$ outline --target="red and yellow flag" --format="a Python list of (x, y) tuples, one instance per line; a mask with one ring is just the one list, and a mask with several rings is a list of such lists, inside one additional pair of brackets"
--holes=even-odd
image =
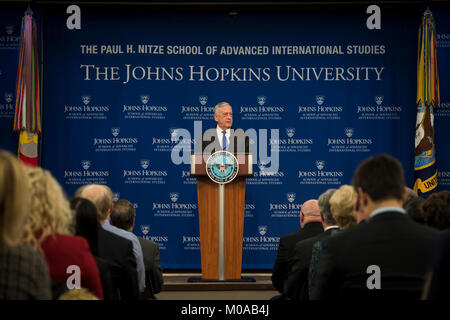
[(41, 131), (41, 113), (40, 98), (39, 75), (39, 68), (37, 50), (37, 33), (36, 22), (29, 8), (22, 20), (22, 24), (20, 40), (20, 47), (17, 78), (16, 83), (16, 97), (14, 123), (14, 130), (20, 131), (19, 136), (18, 157), (25, 163), (36, 166), (38, 165), (38, 135)]

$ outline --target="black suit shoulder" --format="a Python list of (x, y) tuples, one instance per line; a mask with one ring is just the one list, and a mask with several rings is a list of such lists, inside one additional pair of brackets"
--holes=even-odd
[(160, 261), (160, 255), (159, 248), (158, 244), (150, 240), (138, 237), (140, 243), (143, 251), (143, 256), (146, 273), (146, 287), (144, 295), (147, 298), (155, 298), (154, 294), (161, 292), (164, 283), (162, 269)]
[(424, 277), (429, 267), (433, 249), (437, 239), (438, 232), (430, 228), (419, 225), (402, 213), (394, 212), (385, 212), (371, 218), (368, 223), (356, 226), (347, 230), (343, 230), (337, 234), (328, 238), (327, 245), (324, 249), (318, 266), (317, 277), (317, 284), (313, 294), (314, 299), (327, 299), (336, 296), (346, 281), (353, 281), (354, 277), (366, 275), (368, 266), (377, 265), (381, 271), (381, 276), (392, 276), (405, 275), (419, 279)]
[(312, 222), (305, 225), (303, 229), (296, 230), (290, 234), (280, 237), (280, 240), (276, 259), (274, 265), (271, 278), (274, 286), (281, 294), (284, 288), (284, 283), (287, 278), (290, 266), (290, 260), (293, 254), (294, 249), (297, 242), (316, 235), (324, 231), (321, 222)]
[(133, 249), (132, 242), (104, 229), (100, 226), (98, 229), (99, 249), (99, 256), (107, 261), (109, 266), (115, 290), (119, 292), (121, 299), (138, 299), (139, 295), (139, 292), (137, 284), (137, 276), (136, 259), (133, 253)]
[(358, 225), (347, 230), (344, 230), (329, 239), (328, 244), (329, 250), (349, 255), (362, 248), (367, 248), (367, 250), (376, 250), (377, 247), (387, 247), (389, 250), (383, 254), (380, 253), (380, 257), (388, 255), (391, 251), (394, 256), (394, 251), (403, 249), (414, 248), (420, 252), (427, 251), (429, 247), (434, 245), (438, 235), (437, 231), (431, 228), (418, 224), (405, 215), (400, 213), (384, 213), (374, 217), (367, 223)]

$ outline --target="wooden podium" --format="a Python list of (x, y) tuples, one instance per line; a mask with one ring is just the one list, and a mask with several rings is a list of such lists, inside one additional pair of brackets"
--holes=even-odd
[(202, 280), (217, 280), (221, 281), (241, 279), (242, 253), (244, 218), (246, 178), (253, 176), (252, 154), (235, 154), (239, 167), (237, 175), (230, 183), (220, 184), (210, 179), (207, 174), (206, 161), (208, 156), (200, 154), (191, 154), (191, 176), (197, 177), (199, 223), (201, 258)]

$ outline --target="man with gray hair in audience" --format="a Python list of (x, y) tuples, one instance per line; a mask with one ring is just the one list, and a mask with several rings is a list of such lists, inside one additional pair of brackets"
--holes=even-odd
[[(136, 260), (136, 265), (138, 289), (140, 293), (144, 292), (145, 286), (145, 271), (142, 248), (138, 239), (133, 233), (118, 228), (110, 224), (110, 216), (113, 209), (113, 194), (110, 188), (106, 185), (90, 184), (77, 189), (75, 196), (87, 199), (93, 202), (99, 210), (99, 222), (103, 229), (130, 241), (132, 242), (133, 253)], [(99, 237), (99, 246), (101, 247), (101, 234)]]
[[(155, 294), (161, 292), (163, 284), (162, 268), (160, 262), (160, 254), (158, 244), (150, 240), (139, 237), (138, 238), (142, 248), (146, 275), (146, 287), (143, 296), (144, 299), (156, 299)], [(127, 200), (123, 199), (119, 199), (114, 205), (112, 212), (110, 216), (111, 224), (118, 228), (131, 232), (134, 230), (136, 211), (133, 205)]]
[(283, 294), (287, 300), (309, 300), (308, 279), (310, 265), (312, 258), (312, 254), (313, 246), (321, 240), (331, 235), (331, 234), (339, 229), (331, 213), (329, 200), (336, 190), (337, 189), (329, 189), (321, 194), (318, 199), (318, 204), (324, 232), (310, 238), (300, 241), (296, 243), (293, 256), (290, 262), (291, 265), (287, 280), (284, 286), (284, 292)]

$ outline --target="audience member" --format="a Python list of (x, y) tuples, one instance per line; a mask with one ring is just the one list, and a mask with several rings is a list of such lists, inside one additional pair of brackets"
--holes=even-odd
[[(303, 203), (300, 213), (300, 224), (301, 228), (288, 235), (282, 236), (280, 239), (276, 261), (275, 261), (271, 278), (273, 285), (280, 293), (284, 293), (284, 285), (288, 275), (289, 269), (289, 262), (292, 257), (295, 246), (296, 243), (300, 241), (314, 236), (323, 232), (323, 227), (321, 222), (321, 218), (317, 200), (312, 199)], [(283, 298), (278, 296), (273, 298), (276, 299)]]
[[(345, 230), (358, 224), (363, 224), (366, 222), (364, 213), (360, 209), (358, 197), (352, 186), (344, 185), (330, 195), (328, 203), (328, 208), (332, 213), (333, 218), (338, 220), (337, 224), (340, 229), (333, 229), (329, 235), (331, 236), (337, 233), (341, 230)], [(308, 294), (312, 291), (315, 284), (315, 278), (316, 276), (318, 263), (323, 249), (327, 246), (328, 237), (325, 237), (313, 245), (312, 251), (312, 255), (308, 278)], [(333, 210), (331, 207), (331, 199), (333, 196)]]
[(409, 200), (409, 201), (405, 202), (406, 205), (403, 206), (407, 213), (410, 218), (414, 221), (420, 224), (425, 225), (425, 216), (422, 207), (424, 199), (420, 197), (416, 197)]
[[(138, 238), (142, 248), (146, 275), (146, 287), (143, 296), (144, 299), (156, 299), (155, 294), (161, 292), (163, 284), (163, 279), (162, 268), (160, 262), (160, 256), (158, 244), (150, 240), (139, 237)], [(132, 232), (135, 225), (135, 208), (128, 200), (120, 199), (114, 205), (110, 218), (112, 225), (127, 231)]]
[(77, 289), (69, 290), (64, 293), (60, 296), (59, 296), (58, 300), (99, 300), (97, 297), (87, 290), (83, 288), (79, 288), (81, 289)]
[(41, 253), (32, 247), (20, 244), (21, 238), (23, 231), (23, 225), (27, 217), (29, 210), (29, 202), (28, 181), (22, 164), (11, 154), (5, 151), (0, 151), (0, 300), (20, 300), (51, 299), (51, 283), (47, 264)]
[(31, 200), (31, 204), (29, 208), (29, 215), (25, 225), (24, 243), (34, 246), (42, 251), (49, 267), (50, 275), (53, 281), (65, 287), (67, 280), (71, 273), (67, 273), (68, 267), (73, 265), (78, 266), (82, 270), (81, 274), (81, 286), (88, 289), (99, 298), (103, 300), (103, 293), (99, 273), (93, 257), (91, 253), (87, 242), (84, 238), (73, 236), (69, 234), (69, 227), (72, 217), (69, 204), (60, 185), (49, 172), (38, 167), (27, 167), (26, 171), (28, 175), (30, 183), (28, 192)]
[(98, 232), (99, 255), (108, 262), (114, 285), (114, 292), (118, 294), (118, 299), (131, 300), (135, 300), (139, 299), (138, 275), (136, 258), (133, 249), (133, 242), (106, 229), (105, 230), (104, 225), (110, 226), (108, 219), (113, 207), (113, 195), (109, 187), (102, 185), (91, 184), (80, 187), (75, 193), (75, 197), (79, 197), (87, 199), (94, 203), (97, 208), (99, 225)]
[(422, 203), (424, 199), (418, 196), (416, 192), (412, 189), (408, 187), (406, 187), (408, 191), (408, 194), (406, 199), (404, 203), (403, 202), (403, 207), (406, 211), (407, 215), (414, 221), (421, 224), (425, 224), (425, 219), (424, 214), (422, 208)]
[(300, 241), (296, 243), (292, 259), (291, 266), (283, 293), (287, 300), (309, 300), (308, 283), (308, 278), (310, 265), (312, 258), (312, 249), (314, 244), (319, 242), (320, 240), (330, 236), (335, 231), (339, 229), (330, 211), (329, 199), (337, 189), (329, 189), (318, 197), (318, 205), (324, 232), (310, 238)]
[(113, 300), (117, 299), (117, 295), (114, 294), (114, 288), (111, 274), (107, 261), (99, 256), (98, 241), (98, 231), (99, 225), (97, 219), (98, 215), (96, 206), (89, 200), (81, 198), (75, 198), (71, 200), (71, 209), (74, 210), (75, 216), (75, 235), (85, 238), (88, 242), (91, 251), (93, 255), (99, 271), (104, 295), (104, 300)]
[[(366, 215), (368, 222), (328, 238), (327, 246), (323, 250), (318, 266), (315, 286), (309, 297), (313, 299), (329, 299), (344, 298), (352, 296), (352, 290), (356, 290), (360, 298), (370, 294), (383, 298), (383, 293), (389, 294), (393, 292), (395, 297), (405, 297), (406, 291), (402, 291), (400, 284), (416, 286), (423, 285), (423, 280), (429, 266), (432, 251), (437, 240), (437, 232), (413, 222), (406, 217), (406, 213), (402, 206), (407, 194), (404, 184), (403, 168), (398, 160), (386, 155), (371, 157), (363, 161), (356, 170), (353, 180), (353, 185), (359, 196), (360, 210)], [(367, 283), (369, 276), (368, 271), (371, 266), (379, 267), (380, 273), (380, 280), (382, 284), (380, 290), (369, 290)], [(412, 295), (416, 298), (420, 298), (420, 287), (418, 292), (413, 290)]]
[(355, 204), (357, 200), (357, 195), (353, 187), (349, 185), (342, 185), (332, 196), (329, 201), (332, 215), (340, 229), (346, 229), (355, 226), (357, 222), (355, 211)]
[(450, 191), (445, 190), (433, 194), (423, 201), (422, 207), (424, 214), (424, 218), (426, 225), (437, 229), (442, 230), (450, 228)]

